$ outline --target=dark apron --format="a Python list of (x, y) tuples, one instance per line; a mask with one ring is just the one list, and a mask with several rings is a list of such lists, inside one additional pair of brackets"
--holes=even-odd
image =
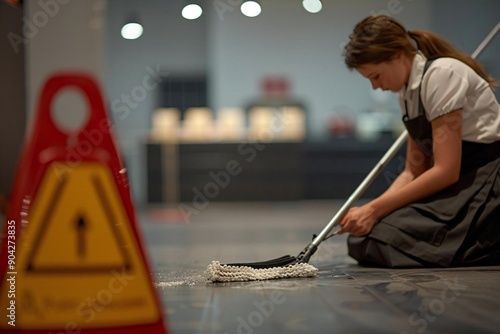
[[(475, 265), (493, 265), (500, 264), (500, 141), (489, 144), (485, 144), (463, 141), (460, 177), (458, 182), (427, 198), (397, 210), (380, 220), (373, 228), (369, 235), (362, 237), (348, 236), (349, 254), (362, 264), (389, 267), (405, 267), (436, 266), (441, 267)], [(428, 121), (420, 98), (417, 118), (409, 119), (407, 111), (402, 120), (410, 136), (425, 153), (432, 157), (432, 124)], [(424, 73), (432, 61), (425, 65)]]

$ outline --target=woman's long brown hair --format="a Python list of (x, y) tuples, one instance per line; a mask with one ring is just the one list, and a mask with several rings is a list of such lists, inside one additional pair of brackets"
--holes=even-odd
[[(427, 58), (448, 57), (454, 58), (466, 64), (491, 85), (492, 87), (496, 80), (489, 76), (481, 64), (468, 55), (455, 49), (450, 43), (441, 37), (431, 32), (420, 30), (407, 31), (401, 23), (391, 17), (383, 15), (372, 15), (367, 17), (356, 25), (352, 34), (349, 36), (350, 40), (344, 49), (344, 56), (346, 65), (350, 69), (356, 68), (364, 64), (371, 63), (377, 64), (383, 62), (391, 60), (398, 52), (402, 52), (408, 56), (414, 56), (419, 49)], [(415, 41), (417, 47), (413, 44), (411, 38)]]

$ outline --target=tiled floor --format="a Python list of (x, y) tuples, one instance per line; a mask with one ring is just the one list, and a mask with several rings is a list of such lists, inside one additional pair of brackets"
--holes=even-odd
[(341, 204), (333, 201), (307, 201), (280, 203), (210, 203), (205, 207), (184, 207), (185, 213), (192, 213), (189, 217), (180, 215), (176, 208), (150, 208), (140, 212), (143, 236), (148, 248), (160, 295), (163, 301), (167, 324), (171, 333), (396, 333), (500, 333), (500, 267), (441, 269), (408, 269), (404, 270), (365, 268), (358, 266), (346, 253), (345, 236), (336, 236), (324, 242), (310, 262), (320, 269), (318, 277), (309, 279), (287, 279), (255, 282), (207, 283), (204, 277), (204, 269), (213, 260), (224, 262), (245, 262), (265, 260), (288, 254), (297, 255), (326, 224)]

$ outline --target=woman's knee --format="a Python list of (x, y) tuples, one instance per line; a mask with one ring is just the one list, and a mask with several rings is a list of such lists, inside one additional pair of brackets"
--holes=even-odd
[(367, 237), (358, 237), (350, 235), (348, 238), (348, 255), (358, 261), (360, 265), (369, 266), (378, 266), (387, 267), (388, 265), (380, 249), (381, 242), (371, 238)]

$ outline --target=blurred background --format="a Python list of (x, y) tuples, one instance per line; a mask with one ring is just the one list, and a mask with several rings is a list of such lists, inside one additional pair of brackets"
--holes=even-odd
[[(33, 119), (41, 89), (48, 76), (60, 71), (84, 71), (94, 76), (100, 84), (128, 172), (134, 199), (139, 206), (202, 202), (206, 200), (236, 201), (346, 198), (382, 155), (401, 130), (400, 112), (396, 94), (373, 91), (368, 81), (344, 66), (342, 50), (355, 24), (368, 15), (377, 13), (395, 16), (409, 29), (433, 30), (465, 52), (471, 54), (500, 19), (500, 2), (496, 0), (331, 0), (313, 1), (291, 0), (261, 0), (250, 5), (239, 0), (0, 0), (0, 74), (0, 197), (3, 204), (10, 191), (21, 145)], [(61, 125), (75, 132), (87, 111), (82, 97), (67, 92), (57, 99), (53, 113)], [(500, 44), (496, 39), (479, 58), (493, 76), (500, 77)], [(392, 181), (401, 165), (401, 154), (376, 184), (368, 195), (373, 197)]]

